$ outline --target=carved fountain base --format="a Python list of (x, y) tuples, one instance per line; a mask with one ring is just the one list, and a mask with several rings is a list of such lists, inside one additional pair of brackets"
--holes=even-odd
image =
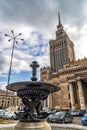
[(50, 123), (49, 125), (46, 121), (38, 122), (30, 122), (32, 123), (28, 122), (19, 122), (21, 121), (17, 122), (16, 127), (15, 125), (14, 130), (51, 130), (51, 128)]

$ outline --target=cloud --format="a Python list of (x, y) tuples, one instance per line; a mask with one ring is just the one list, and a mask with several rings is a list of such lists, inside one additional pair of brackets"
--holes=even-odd
[[(43, 35), (39, 34), (36, 32), (32, 32), (32, 33), (27, 41), (21, 42), (17, 44), (15, 44), (14, 52), (13, 53), (12, 66), (12, 70), (18, 73), (19, 72), (24, 70), (28, 70), (26, 71), (30, 70), (29, 65), (34, 59), (36, 59), (40, 58), (40, 59), (44, 56), (48, 56), (49, 52), (48, 54), (49, 50), (48, 52), (48, 43), (46, 42), (49, 42), (45, 39), (44, 39)], [(2, 46), (1, 57), (0, 62), (1, 60), (0, 71), (1, 73), (6, 72), (8, 72), (10, 64), (11, 58), (12, 46), (11, 44), (10, 48), (6, 46), (6, 49), (5, 47), (3, 48)], [(43, 62), (40, 64), (44, 64)], [(12, 44), (14, 43), (9, 43)]]
[(7, 83), (5, 82), (0, 82), (0, 89), (6, 90), (6, 87)]
[(0, 73), (5, 73), (6, 72), (7, 74), (8, 70), (9, 66), (8, 68), (10, 62), (9, 61), (9, 56), (2, 56), (0, 59)]

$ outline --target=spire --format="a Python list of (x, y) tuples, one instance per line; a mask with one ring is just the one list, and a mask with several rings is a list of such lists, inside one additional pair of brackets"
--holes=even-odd
[(58, 12), (58, 21), (57, 30), (63, 29), (63, 25), (62, 25), (60, 16), (60, 12)]
[(58, 17), (59, 25), (61, 25), (60, 13), (59, 11), (58, 13)]

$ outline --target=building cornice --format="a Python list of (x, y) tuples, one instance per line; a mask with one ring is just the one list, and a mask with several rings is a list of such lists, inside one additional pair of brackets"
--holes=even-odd
[(84, 65), (76, 66), (64, 69), (60, 70), (59, 71), (58, 73), (59, 75), (62, 74), (75, 73), (81, 72), (85, 70), (87, 70), (87, 64)]

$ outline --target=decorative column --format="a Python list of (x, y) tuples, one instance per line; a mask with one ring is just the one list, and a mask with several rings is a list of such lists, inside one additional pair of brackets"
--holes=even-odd
[(77, 82), (79, 95), (80, 103), (81, 109), (86, 109), (85, 103), (85, 99), (83, 89), (82, 83), (80, 77), (77, 77)]
[(71, 104), (72, 110), (75, 109), (75, 100), (74, 96), (73, 87), (72, 83), (69, 83), (70, 96)]

